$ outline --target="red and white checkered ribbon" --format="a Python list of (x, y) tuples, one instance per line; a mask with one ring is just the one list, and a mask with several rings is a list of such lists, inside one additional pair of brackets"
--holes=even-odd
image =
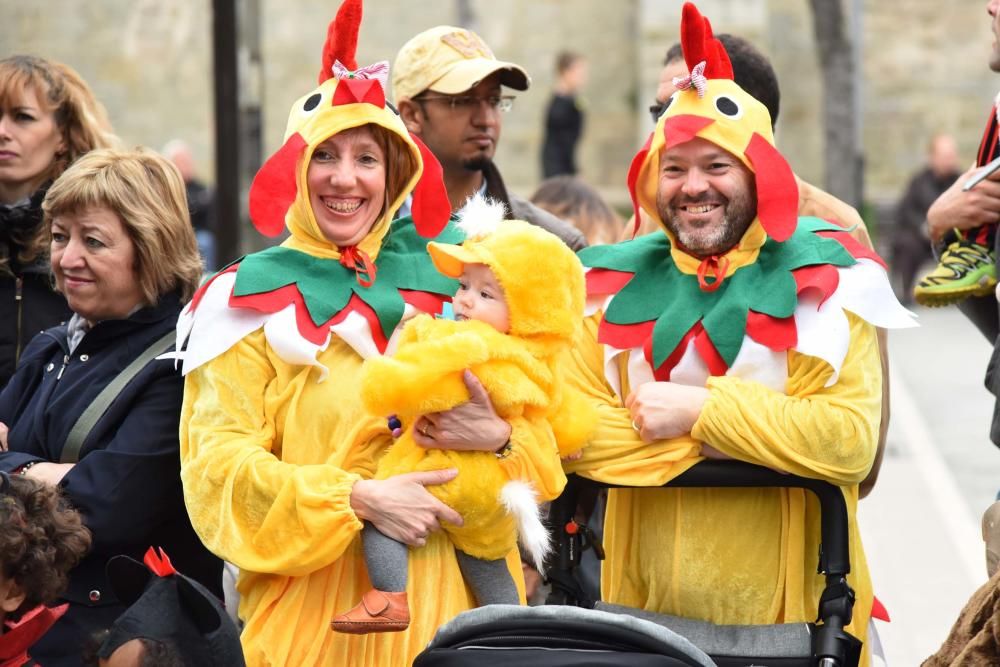
[(351, 78), (358, 79), (375, 79), (379, 81), (384, 93), (388, 93), (388, 86), (389, 64), (387, 61), (381, 61), (352, 71), (345, 67), (339, 60), (336, 59), (332, 67), (333, 76), (339, 80)]
[(700, 61), (692, 70), (688, 76), (684, 77), (674, 77), (672, 80), (673, 85), (679, 90), (687, 90), (694, 86), (696, 90), (699, 98), (703, 98), (707, 88), (707, 80), (704, 74), (706, 66), (706, 61)]

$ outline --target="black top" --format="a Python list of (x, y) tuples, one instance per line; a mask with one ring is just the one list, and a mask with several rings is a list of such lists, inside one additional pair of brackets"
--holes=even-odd
[(543, 178), (566, 174), (574, 176), (577, 172), (575, 157), (575, 149), (583, 130), (584, 116), (574, 96), (557, 94), (553, 95), (546, 112), (545, 125), (545, 135), (542, 153), (542, 162)]

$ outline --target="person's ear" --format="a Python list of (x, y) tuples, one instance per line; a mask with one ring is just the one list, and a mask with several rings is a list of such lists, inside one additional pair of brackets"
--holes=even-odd
[(397, 103), (397, 107), (404, 123), (410, 133), (420, 135), (423, 127), (425, 118), (420, 105), (408, 98), (404, 98)]
[(14, 579), (5, 579), (0, 584), (0, 610), (6, 613), (12, 613), (18, 609), (24, 602), (26, 595)]

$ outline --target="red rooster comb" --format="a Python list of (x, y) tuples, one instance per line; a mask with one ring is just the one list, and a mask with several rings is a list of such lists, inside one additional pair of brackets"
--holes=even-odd
[(328, 27), (327, 36), (322, 55), (322, 68), (317, 82), (321, 84), (333, 76), (333, 62), (338, 61), (350, 70), (357, 70), (356, 53), (360, 24), (362, 17), (362, 0), (345, 0), (339, 9), (335, 17)]
[(708, 79), (733, 79), (733, 69), (729, 58), (722, 43), (714, 37), (709, 20), (702, 15), (693, 3), (688, 2), (683, 5), (681, 27), (681, 41), (684, 58), (689, 70), (693, 71), (696, 65), (703, 61), (707, 64), (703, 75)]

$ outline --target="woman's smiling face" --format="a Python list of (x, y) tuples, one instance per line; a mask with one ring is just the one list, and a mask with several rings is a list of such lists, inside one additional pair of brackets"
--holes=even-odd
[(340, 248), (356, 245), (365, 238), (383, 212), (386, 195), (386, 174), (385, 153), (367, 125), (340, 132), (320, 143), (312, 153), (307, 173), (307, 181), (312, 209), (318, 225), (325, 238)]

